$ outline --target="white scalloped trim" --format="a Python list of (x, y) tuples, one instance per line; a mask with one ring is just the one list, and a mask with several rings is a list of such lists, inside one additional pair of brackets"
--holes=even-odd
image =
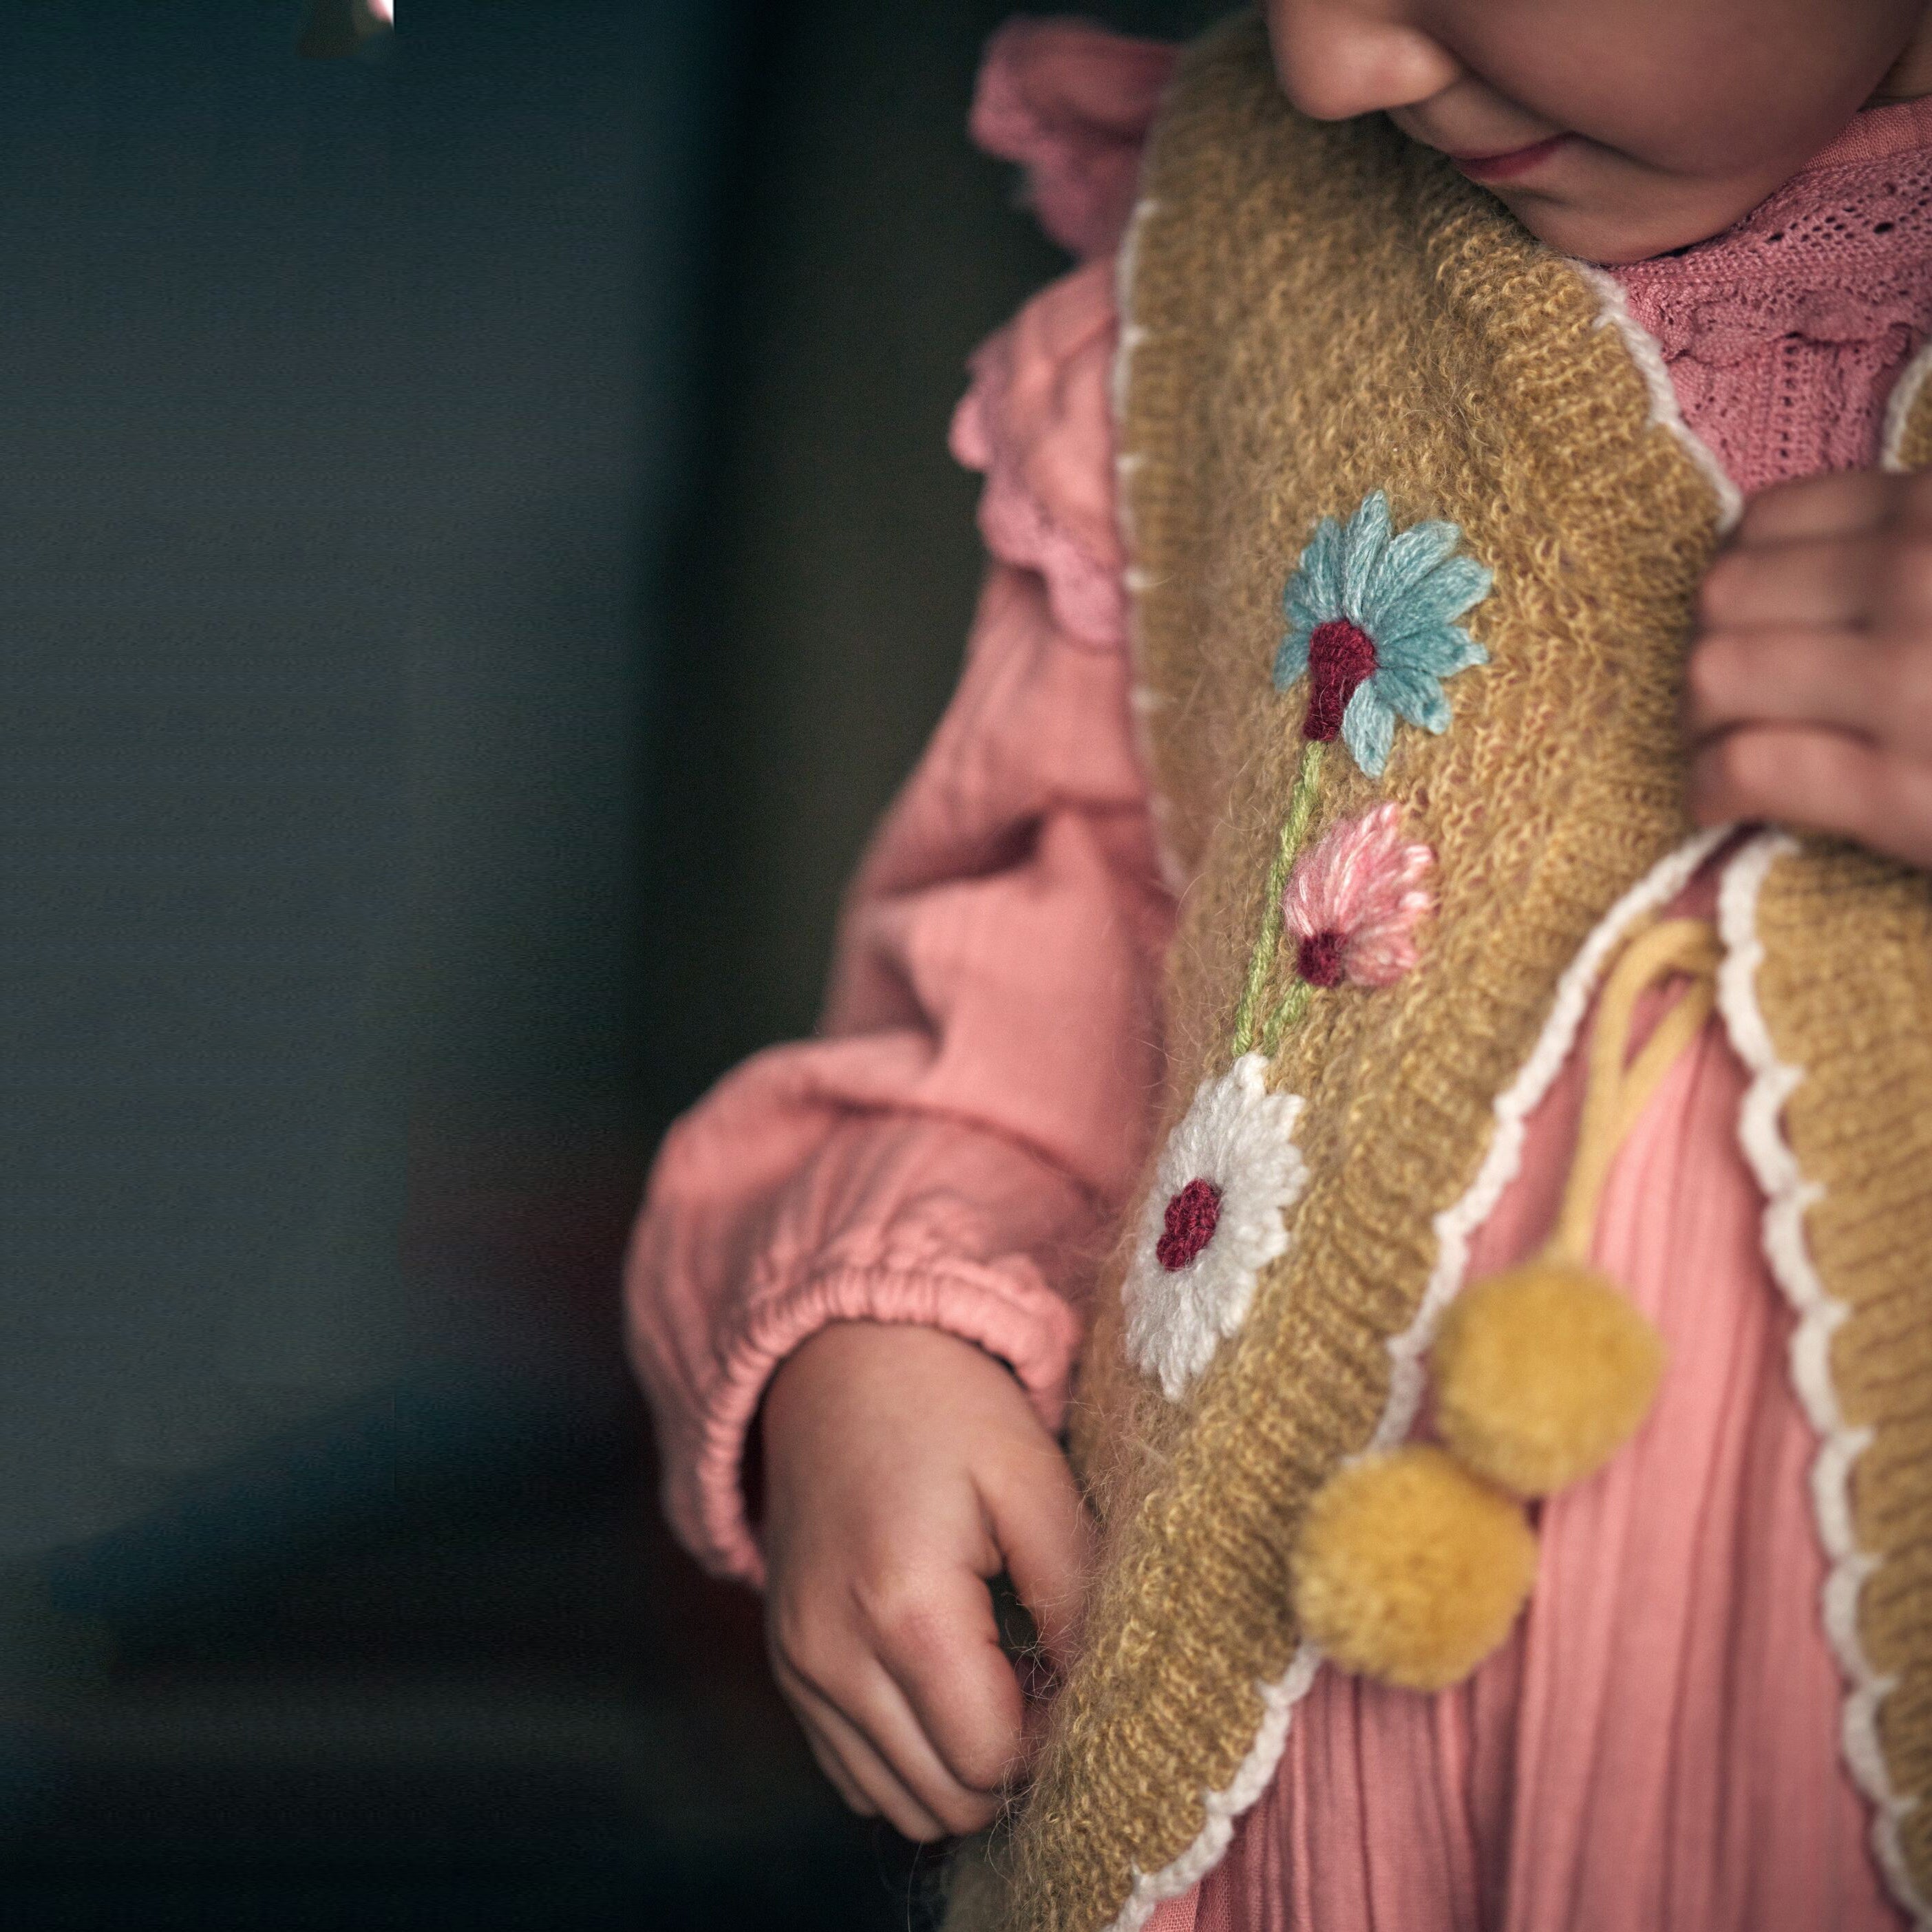
[[(1535, 1046), (1513, 1083), (1495, 1101), (1496, 1126), (1490, 1148), (1474, 1183), (1460, 1201), (1435, 1218), (1438, 1258), (1412, 1324), (1389, 1342), (1392, 1370), (1389, 1394), (1370, 1448), (1389, 1447), (1407, 1438), (1425, 1386), (1421, 1360), (1466, 1270), (1470, 1242), (1519, 1171), (1528, 1120), (1566, 1063), (1607, 957), (1636, 921), (1673, 899), (1733, 829), (1725, 826), (1701, 833), (1661, 861), (1624, 896), (1594, 929), (1560, 980), (1554, 1004)], [(1264, 1714), (1253, 1745), (1227, 1789), (1203, 1794), (1208, 1822), (1178, 1859), (1150, 1874), (1136, 1867), (1130, 1896), (1107, 1932), (1138, 1932), (1158, 1904), (1184, 1894), (1217, 1864), (1230, 1841), (1235, 1820), (1266, 1791), (1285, 1747), (1293, 1709), (1313, 1684), (1322, 1659), (1316, 1646), (1304, 1642), (1280, 1678), (1257, 1685)]]
[[(1154, 765), (1149, 718), (1165, 700), (1141, 680), (1145, 663), (1138, 599), (1160, 580), (1130, 562), (1122, 578), (1127, 592), (1129, 654), (1136, 680), (1129, 695), (1136, 753), (1148, 784), (1150, 825), (1162, 883), (1177, 899), (1191, 883), (1192, 874), (1181, 862), (1171, 835), (1174, 815), (1170, 802), (1153, 784)], [(1150, 196), (1138, 201), (1129, 219), (1116, 259), (1116, 300), (1120, 329), (1112, 374), (1112, 408), (1117, 434), (1124, 424), (1133, 356), (1149, 338), (1149, 332), (1132, 320), (1132, 294), (1142, 226), (1159, 208)], [(1131, 559), (1136, 553), (1129, 484), (1147, 460), (1142, 453), (1120, 450), (1114, 458), (1116, 520), (1126, 554)]]
[(1664, 427), (1677, 438), (1712, 489), (1720, 504), (1719, 534), (1729, 534), (1742, 516), (1743, 500), (1740, 490), (1708, 445), (1693, 431), (1685, 421), (1658, 342), (1630, 314), (1624, 290), (1607, 271), (1578, 260), (1571, 264), (1597, 295), (1600, 306), (1597, 326), (1616, 328), (1646, 384), (1650, 401), (1650, 422)]
[(1872, 1849), (1894, 1895), (1918, 1928), (1932, 1928), (1932, 1905), (1917, 1892), (1905, 1863), (1898, 1825), (1917, 1802), (1892, 1787), (1877, 1732), (1878, 1712), (1894, 1681), (1874, 1670), (1857, 1630), (1860, 1592), (1880, 1561), (1856, 1544), (1850, 1488), (1853, 1469), (1872, 1432), (1848, 1425), (1840, 1407), (1830, 1366), (1831, 1337), (1850, 1315), (1846, 1304), (1831, 1295), (1817, 1272), (1804, 1237), (1804, 1216), (1824, 1190), (1804, 1176), (1780, 1126), (1784, 1108), (1804, 1072), (1780, 1060), (1756, 996), (1756, 979), (1765, 954), (1756, 923), (1760, 893), (1773, 865), (1800, 848), (1790, 835), (1774, 831), (1755, 836), (1726, 867), (1719, 895), (1718, 922), (1726, 956), (1719, 974), (1719, 1004), (1733, 1046), (1750, 1077), (1738, 1128), (1742, 1149), (1766, 1196), (1762, 1245), (1772, 1271), (1799, 1318), (1790, 1346), (1791, 1380), (1820, 1442), (1810, 1483), (1820, 1540), (1830, 1565), (1821, 1604), (1826, 1630), (1847, 1684), (1841, 1732), (1842, 1750), (1853, 1778), (1873, 1806)]
[[(1136, 202), (1125, 226), (1115, 260), (1115, 293), (1119, 325), (1118, 341), (1112, 371), (1112, 404), (1116, 424), (1124, 419), (1132, 356), (1148, 338), (1148, 332), (1132, 320), (1132, 296), (1138, 266), (1141, 232), (1144, 224), (1157, 212), (1159, 205), (1151, 196), (1144, 196)], [(1124, 534), (1128, 534), (1124, 520)]]
[(1133, 1867), (1134, 1882), (1128, 1899), (1107, 1932), (1138, 1932), (1161, 1902), (1183, 1895), (1209, 1874), (1224, 1856), (1240, 1816), (1264, 1794), (1283, 1750), (1294, 1708), (1311, 1688), (1322, 1660), (1313, 1646), (1304, 1644), (1280, 1679), (1257, 1686), (1264, 1708), (1263, 1719), (1250, 1752), (1225, 1791), (1206, 1793), (1204, 1802), (1209, 1821), (1192, 1844), (1175, 1862), (1151, 1874)]

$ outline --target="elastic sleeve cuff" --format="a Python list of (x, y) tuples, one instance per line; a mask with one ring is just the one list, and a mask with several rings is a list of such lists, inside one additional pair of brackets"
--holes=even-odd
[(1044, 1425), (1057, 1433), (1063, 1420), (1082, 1326), (1076, 1311), (1036, 1276), (1023, 1280), (1011, 1264), (998, 1269), (966, 1264), (939, 1270), (904, 1270), (890, 1265), (836, 1265), (754, 1301), (727, 1343), (693, 1456), (676, 1458), (666, 1477), (665, 1508), (684, 1539), (713, 1570), (762, 1588), (764, 1564), (747, 1510), (744, 1480), (747, 1439), (767, 1386), (778, 1366), (813, 1334), (836, 1321), (863, 1320), (929, 1325), (974, 1343), (1008, 1364), (1026, 1389)]

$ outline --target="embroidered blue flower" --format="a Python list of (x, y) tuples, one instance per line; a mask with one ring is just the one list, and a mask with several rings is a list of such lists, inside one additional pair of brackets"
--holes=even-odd
[(1460, 670), (1486, 662), (1487, 652), (1455, 621), (1489, 593), (1493, 573), (1457, 550), (1462, 533), (1454, 524), (1428, 520), (1394, 534), (1387, 496), (1379, 490), (1367, 497), (1345, 527), (1324, 518), (1290, 577), (1282, 596), (1288, 627), (1274, 663), (1274, 684), (1282, 692), (1306, 674), (1311, 683), (1303, 735), (1316, 742), (1342, 738), (1364, 774), (1378, 778), (1386, 766), (1397, 716), (1437, 734), (1447, 729), (1451, 712), (1442, 682)]

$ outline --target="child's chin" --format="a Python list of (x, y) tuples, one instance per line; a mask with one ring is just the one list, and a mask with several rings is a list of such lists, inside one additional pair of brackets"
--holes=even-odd
[(1558, 252), (1584, 262), (1605, 266), (1621, 266), (1672, 252), (1708, 238), (1728, 224), (1712, 226), (1692, 224), (1683, 228), (1599, 214), (1527, 195), (1503, 196), (1518, 218), (1540, 241)]
[(1546, 245), (1569, 256), (1603, 266), (1618, 266), (1678, 251), (1723, 232), (1756, 204), (1754, 195), (1739, 206), (1682, 206), (1665, 209), (1652, 207), (1642, 211), (1607, 210), (1526, 191), (1495, 190), (1527, 229)]

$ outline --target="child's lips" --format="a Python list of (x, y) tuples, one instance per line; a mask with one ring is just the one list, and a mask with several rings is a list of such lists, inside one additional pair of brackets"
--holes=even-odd
[(1567, 134), (1561, 134), (1528, 146), (1498, 154), (1450, 155), (1454, 164), (1469, 178), (1483, 182), (1514, 179), (1531, 171), (1564, 146), (1574, 137)]

